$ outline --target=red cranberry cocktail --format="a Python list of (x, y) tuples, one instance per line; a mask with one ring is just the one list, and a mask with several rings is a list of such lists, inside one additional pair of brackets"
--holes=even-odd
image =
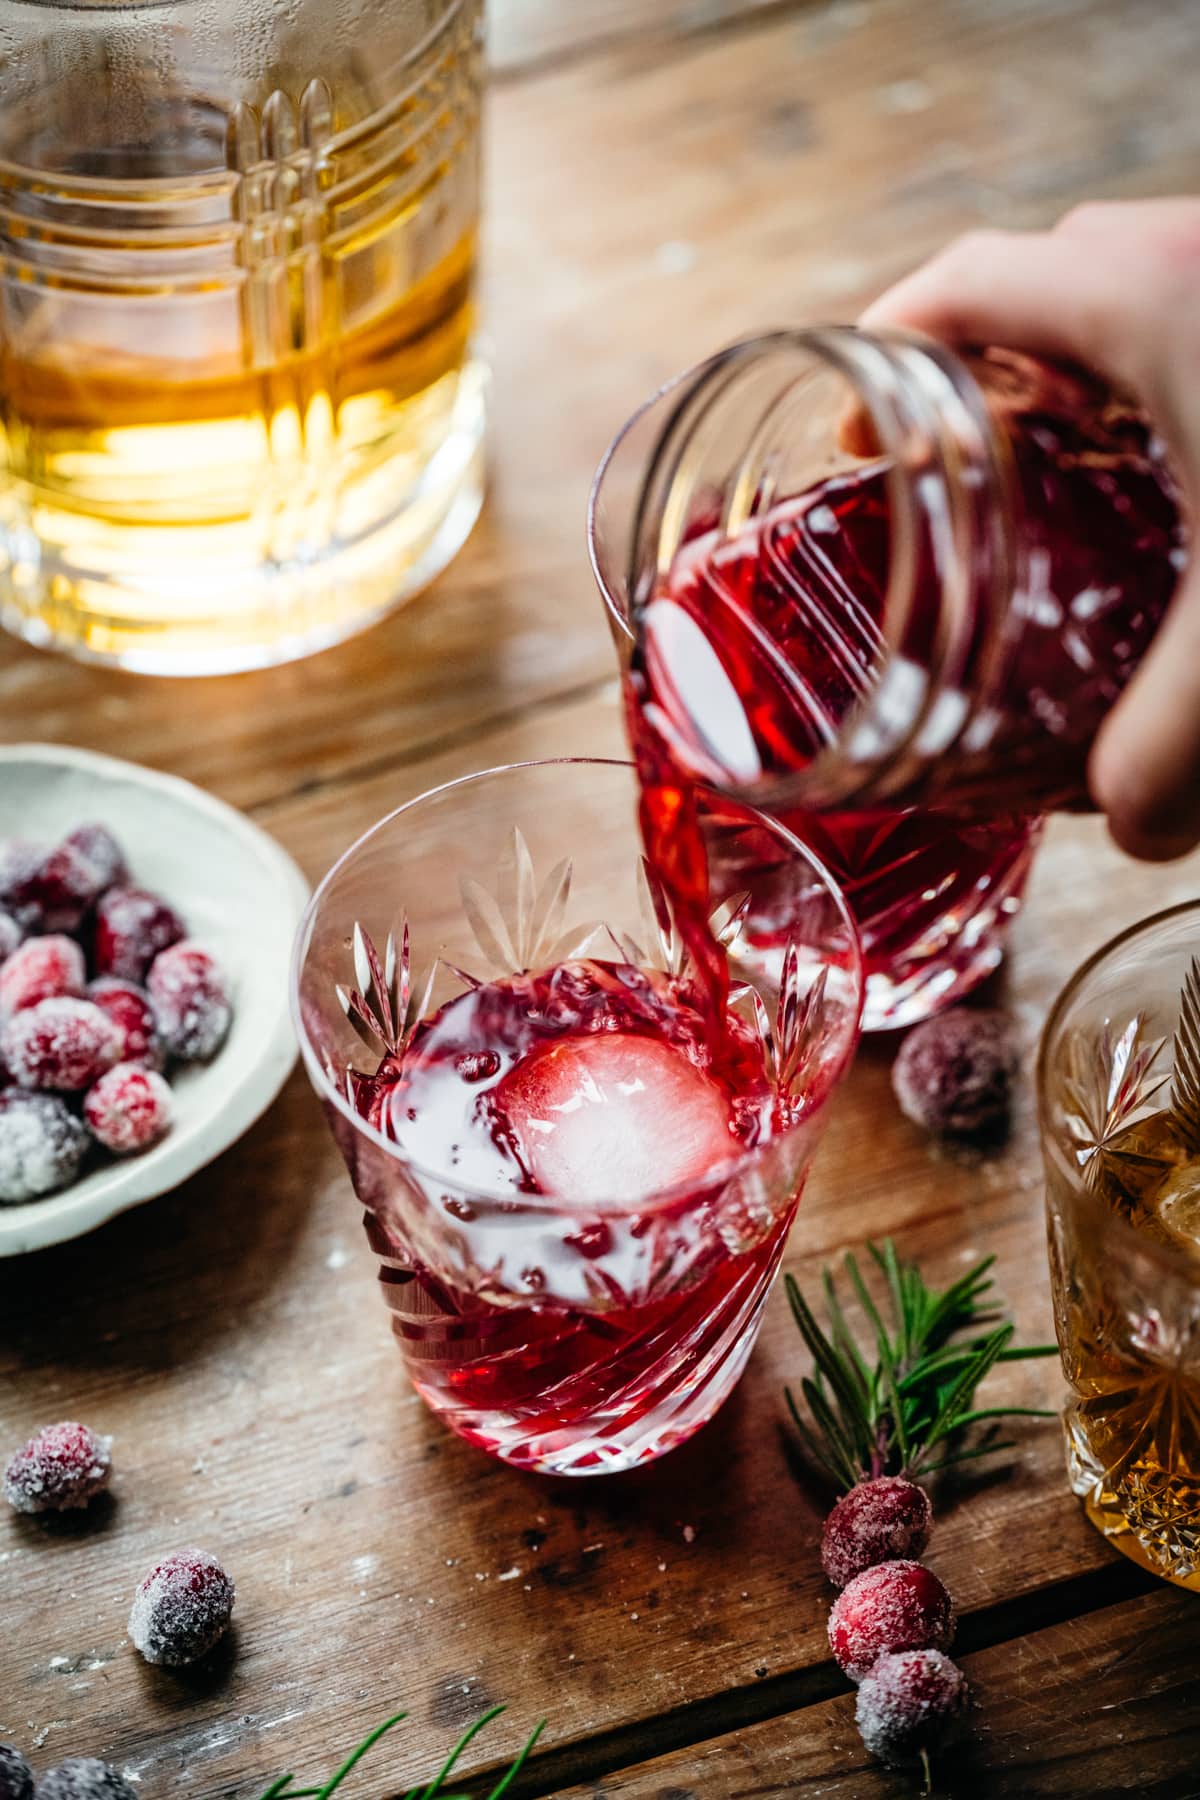
[[(722, 848), (701, 954), (693, 956), (638, 851), (636, 776), (627, 764), (559, 761), (492, 771), (432, 792), (382, 821), (340, 860), (314, 896), (297, 942), (294, 1003), (305, 1061), (355, 1183), (398, 1340), (417, 1391), (455, 1431), (502, 1459), (545, 1472), (586, 1475), (630, 1467), (675, 1447), (713, 1415), (744, 1367), (824, 1118), (825, 1104), (848, 1063), (857, 1032), (863, 982), (856, 933), (840, 895), (813, 855), (781, 828), (740, 804), (713, 802)], [(748, 984), (741, 951), (784, 909), (793, 925), (780, 959), (779, 994)]]
[(778, 334), (736, 345), (662, 392), (617, 439), (597, 477), (589, 526), (593, 561), (622, 656), (630, 737), (643, 781), (646, 851), (676, 903), (687, 909), (689, 785), (697, 780), (768, 810), (811, 846), (840, 883), (860, 928), (867, 974), (866, 1028), (908, 1024), (967, 992), (995, 966), (1035, 848), (1039, 814), (1053, 806), (1086, 804), (1086, 755), (1100, 723), (1147, 647), (1167, 605), (1184, 555), (1184, 525), (1162, 447), (1143, 415), (1089, 378), (994, 351), (966, 358), (896, 333), (876, 338), (836, 328)]

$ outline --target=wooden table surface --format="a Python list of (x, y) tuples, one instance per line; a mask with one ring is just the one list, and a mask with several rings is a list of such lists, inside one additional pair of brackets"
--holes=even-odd
[[(685, 1450), (632, 1477), (556, 1485), (494, 1465), (442, 1431), (406, 1388), (343, 1167), (300, 1073), (245, 1140), (179, 1191), (81, 1241), (0, 1266), (0, 1442), (13, 1444), (50, 1417), (84, 1416), (118, 1438), (116, 1501), (63, 1524), (0, 1520), (0, 1732), (48, 1761), (91, 1750), (133, 1774), (145, 1796), (254, 1796), (285, 1767), (316, 1776), (397, 1706), (411, 1719), (361, 1772), (356, 1793), (390, 1795), (428, 1771), (459, 1727), (493, 1699), (510, 1709), (479, 1743), (476, 1788), (545, 1715), (545, 1742), (512, 1794), (644, 1800), (906, 1795), (912, 1785), (869, 1762), (853, 1728), (852, 1696), (826, 1653), (827, 1590), (816, 1556), (823, 1497), (799, 1475), (781, 1395), (807, 1363), (779, 1292), (740, 1390)], [(114, 675), (0, 644), (0, 734), (105, 748), (187, 776), (250, 812), (315, 877), (376, 816), (441, 779), (522, 756), (621, 750), (609, 647), (583, 553), (589, 474), (614, 427), (661, 378), (732, 336), (762, 325), (850, 317), (872, 292), (952, 233), (979, 222), (1033, 224), (1088, 196), (1177, 191), (1200, 186), (1200, 20), (1193, 0), (509, 0), (494, 7), (485, 305), (496, 370), (494, 473), (488, 509), (466, 552), (430, 593), (366, 637), (305, 663), (250, 677), (182, 685)], [(975, 1734), (938, 1789), (956, 1795), (1200, 1795), (1200, 1615), (1195, 1598), (1143, 1577), (1088, 1527), (1066, 1489), (1058, 1427), (1027, 1421), (1017, 1451), (943, 1486), (931, 1560), (959, 1601), (959, 1652), (978, 1694)], [(1024, 1337), (1050, 1335), (1033, 1099), (1024, 1086), (1010, 1145), (989, 1155), (937, 1151), (896, 1113), (886, 1043), (868, 1043), (839, 1101), (786, 1257), (802, 1284), (843, 1248), (887, 1231), (941, 1279), (990, 1251)], [(1195, 892), (1200, 866), (1137, 867), (1111, 850), (1096, 820), (1051, 826), (1001, 988), (1031, 1045), (1055, 990), (1083, 955), (1137, 916)], [(147, 1669), (124, 1638), (130, 1590), (155, 1552), (191, 1540), (218, 1550), (239, 1582), (236, 1641), (190, 1678)], [(1055, 1404), (1056, 1364), (1011, 1365), (991, 1380), (991, 1397)]]

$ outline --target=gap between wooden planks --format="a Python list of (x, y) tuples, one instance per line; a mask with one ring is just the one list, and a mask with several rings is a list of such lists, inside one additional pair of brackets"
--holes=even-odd
[[(1128, 1577), (1113, 1584), (1131, 1598), (1067, 1615), (978, 1651), (963, 1645), (960, 1659), (972, 1685), (973, 1707), (969, 1733), (960, 1746), (935, 1763), (934, 1796), (1032, 1800), (1037, 1796), (1093, 1800), (1135, 1794), (1142, 1800), (1194, 1800), (1200, 1792), (1200, 1717), (1195, 1706), (1195, 1597), (1141, 1575), (1131, 1564)], [(911, 1800), (919, 1785), (910, 1773), (889, 1771), (867, 1755), (856, 1733), (853, 1694), (845, 1692), (759, 1724), (740, 1721), (736, 1729), (674, 1751), (652, 1750), (639, 1765), (579, 1772), (567, 1790), (555, 1776), (549, 1785), (513, 1785), (514, 1800), (553, 1795), (558, 1800), (828, 1800)]]

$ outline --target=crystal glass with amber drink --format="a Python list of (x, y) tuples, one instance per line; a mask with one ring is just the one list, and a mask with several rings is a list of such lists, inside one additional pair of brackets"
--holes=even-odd
[(464, 540), (479, 508), (486, 383), (473, 346), (482, 0), (128, 0), (0, 0), (0, 245), (0, 621), (25, 638), (126, 667), (167, 674), (219, 672), (286, 660), (357, 630), (432, 578)]
[(1110, 943), (1080, 969), (1059, 999), (1045, 1029), (1039, 1068), (1040, 1105), (1046, 1172), (1050, 1259), (1058, 1339), (1071, 1395), (1065, 1418), (1071, 1482), (1095, 1525), (1128, 1555), (1167, 1579), (1200, 1591), (1200, 962), (1200, 903), (1190, 903), (1149, 919)]

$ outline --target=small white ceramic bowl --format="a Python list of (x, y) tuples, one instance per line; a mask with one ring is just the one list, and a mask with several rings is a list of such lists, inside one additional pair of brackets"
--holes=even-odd
[(0, 836), (20, 836), (49, 845), (77, 824), (94, 821), (109, 825), (126, 852), (133, 882), (160, 893), (178, 909), (192, 935), (212, 948), (229, 975), (234, 1011), (228, 1039), (209, 1065), (182, 1066), (172, 1074), (175, 1120), (163, 1142), (138, 1156), (105, 1161), (63, 1191), (29, 1203), (0, 1206), (0, 1256), (16, 1255), (82, 1235), (125, 1210), (171, 1190), (235, 1142), (264, 1112), (286, 1080), (297, 1055), (288, 1006), (290, 946), (309, 891), (295, 863), (270, 837), (236, 810), (181, 779), (99, 754), (49, 744), (0, 745)]

